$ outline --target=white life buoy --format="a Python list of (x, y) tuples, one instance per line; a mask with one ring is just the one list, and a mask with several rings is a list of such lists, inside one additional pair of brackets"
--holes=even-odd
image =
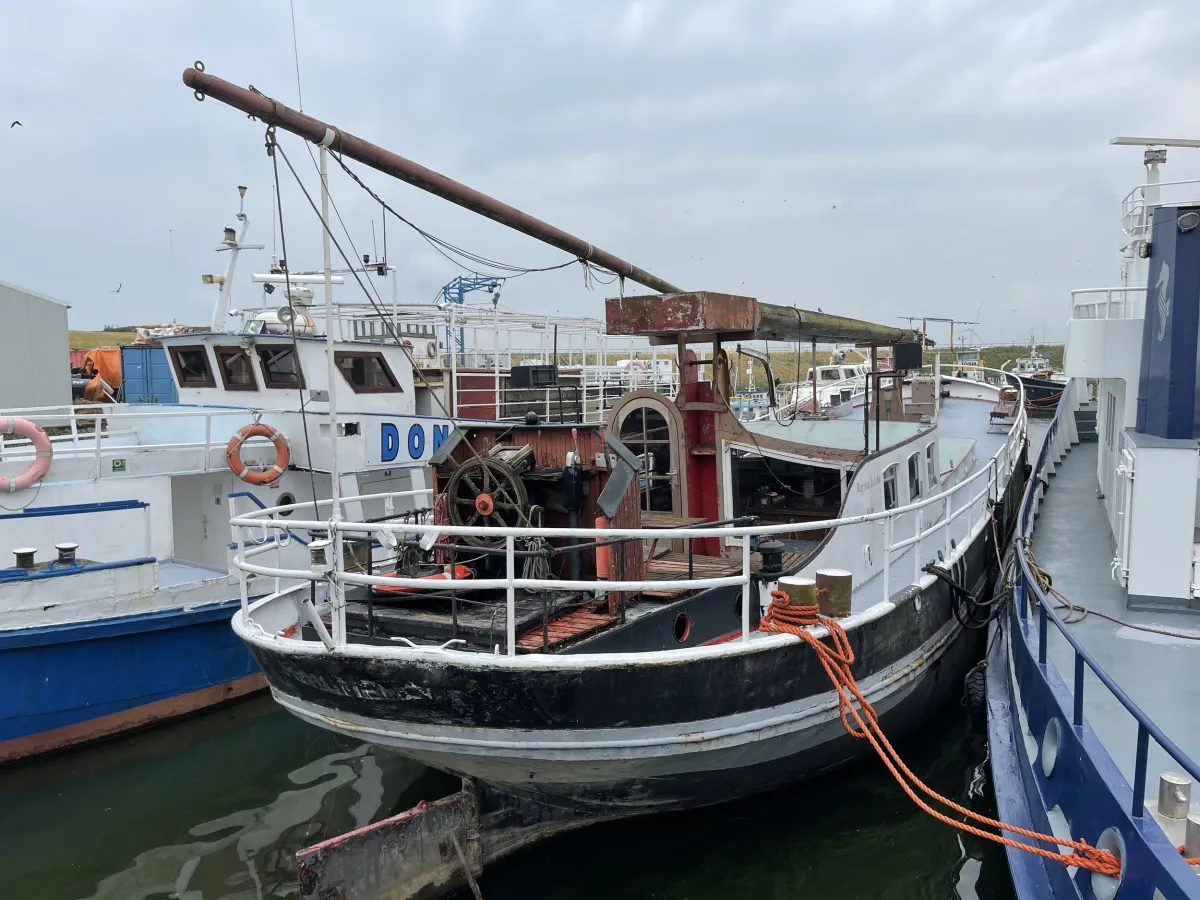
[(12, 492), (24, 490), (42, 481), (49, 471), (52, 463), (53, 449), (49, 438), (44, 430), (38, 425), (26, 419), (17, 417), (2, 417), (0, 421), (0, 432), (6, 435), (19, 435), (30, 440), (36, 452), (36, 459), (25, 471), (14, 477), (0, 475), (0, 492)]

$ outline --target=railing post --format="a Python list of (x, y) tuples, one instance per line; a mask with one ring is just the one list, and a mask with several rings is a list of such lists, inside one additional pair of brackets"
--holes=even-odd
[(915, 538), (912, 547), (914, 558), (914, 575), (913, 584), (919, 583), (921, 574), (921, 551), (922, 509), (913, 510), (913, 514), (915, 523)]
[(749, 641), (750, 629), (750, 612), (751, 594), (750, 543), (751, 539), (749, 534), (743, 534), (742, 561), (743, 588), (742, 593), (742, 641)]
[(1145, 803), (1145, 786), (1147, 771), (1147, 762), (1149, 733), (1145, 725), (1139, 722), (1136, 747), (1135, 770), (1133, 789), (1133, 800), (1131, 815), (1134, 819), (1142, 819)]
[(1018, 615), (1022, 619), (1028, 619), (1028, 610), (1026, 600), (1027, 587), (1024, 573), (1019, 556), (1021, 549), (1020, 543), (1018, 542), (1015, 552), (1019, 555), (1015, 565), (1014, 596), (1014, 601), (1017, 606)]
[(211, 434), (212, 418), (211, 414), (205, 414), (205, 434), (204, 457), (203, 471), (209, 471), (210, 465), (210, 454)]
[(1040, 665), (1045, 665), (1047, 661), (1047, 621), (1046, 606), (1039, 598), (1038, 609), (1038, 661)]
[(1075, 649), (1074, 659), (1073, 719), (1073, 726), (1082, 727), (1083, 721), (1084, 675), (1084, 659), (1079, 651)]
[(947, 492), (944, 499), (945, 506), (943, 527), (944, 537), (944, 558), (948, 566), (951, 554), (950, 540), (951, 542), (950, 523), (950, 518), (952, 510), (951, 492)]
[(98, 414), (93, 418), (94, 424), (95, 478), (98, 482), (102, 476), (102, 447), (101, 443), (102, 433), (102, 423), (103, 419), (102, 415)]
[(893, 539), (893, 528), (894, 516), (889, 515), (884, 521), (883, 574), (883, 597), (885, 601), (890, 600), (891, 593), (890, 586), (890, 565)]
[(506, 590), (506, 632), (507, 652), (508, 656), (515, 656), (516, 652), (515, 629), (515, 588), (513, 583), (515, 575), (515, 538), (510, 535), (505, 537), (506, 561), (506, 576), (508, 584)]

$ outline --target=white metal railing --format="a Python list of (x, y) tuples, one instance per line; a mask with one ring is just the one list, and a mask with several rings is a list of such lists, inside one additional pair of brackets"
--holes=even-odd
[[(854, 377), (833, 382), (818, 382), (816, 390), (817, 408), (813, 408), (813, 387), (811, 381), (806, 381), (787, 383), (776, 388), (777, 396), (782, 393), (788, 397), (787, 403), (778, 408), (778, 415), (788, 417), (795, 412), (801, 414), (816, 414), (834, 407), (863, 392), (866, 382), (865, 376)], [(755, 421), (770, 418), (775, 414), (769, 409), (755, 417)], [(851, 394), (847, 400), (843, 400), (843, 395), (847, 390)]]
[(1144, 317), (1146, 287), (1116, 286), (1076, 289), (1071, 291), (1071, 307), (1070, 318), (1077, 320), (1135, 319)]
[[(281, 514), (312, 506), (312, 502), (259, 510), (230, 518), (237, 550), (233, 561), (241, 573), (241, 623), (253, 624), (245, 576), (249, 574), (291, 581), (325, 582), (328, 587), (331, 631), (326, 628), (317, 608), (302, 600), (305, 614), (329, 651), (346, 646), (345, 586), (351, 585), (429, 588), (428, 579), (348, 572), (343, 569), (342, 538), (346, 535), (370, 536), (390, 548), (409, 538), (482, 535), (505, 538), (505, 574), (502, 578), (438, 580), (437, 587), (463, 591), (505, 589), (506, 653), (516, 655), (516, 589), (620, 592), (688, 590), (740, 585), (742, 589), (742, 640), (749, 640), (751, 591), (750, 539), (741, 540), (741, 569), (739, 574), (719, 577), (663, 580), (578, 580), (518, 576), (515, 553), (517, 540), (533, 537), (657, 541), (693, 538), (744, 538), (840, 529), (882, 523), (885, 535), (881, 574), (885, 601), (891, 597), (893, 557), (913, 547), (913, 584), (921, 581), (922, 565), (921, 542), (940, 531), (944, 534), (942, 557), (947, 566), (969, 545), (965, 539), (952, 546), (951, 525), (965, 518), (965, 536), (970, 537), (987, 520), (990, 502), (999, 500), (1017, 463), (1027, 436), (1023, 397), (1004, 445), (984, 466), (947, 490), (895, 509), (830, 520), (746, 526), (730, 525), (668, 529), (637, 528), (615, 529), (552, 527), (483, 528), (426, 523), (347, 522), (332, 514), (328, 521), (283, 519)], [(242, 534), (246, 529), (261, 534), (260, 544), (277, 543), (286, 531), (312, 529), (335, 536), (331, 570), (289, 570), (250, 563)], [(342, 503), (379, 500), (389, 503), (429, 491), (410, 491), (343, 498)], [(406, 649), (458, 652), (449, 645), (431, 649), (400, 638)], [(910, 517), (912, 533), (899, 538), (896, 525), (906, 516)], [(938, 506), (937, 520), (927, 525), (921, 512)], [(948, 380), (972, 384), (977, 382), (952, 378)], [(327, 506), (333, 501), (321, 500), (317, 504)]]
[[(234, 429), (217, 429), (214, 437), (213, 421), (234, 417), (249, 420), (254, 414), (279, 414), (287, 411), (228, 408), (166, 409), (158, 406), (150, 413), (146, 408), (123, 404), (89, 404), (83, 407), (40, 407), (4, 411), (4, 416), (17, 416), (38, 424), (44, 423), (68, 429), (67, 433), (50, 436), (55, 459), (94, 459), (93, 479), (98, 480), (105, 475), (115, 477), (137, 473), (127, 470), (105, 471), (104, 460), (165, 451), (198, 451), (204, 455), (196, 472), (226, 468), (222, 457), (215, 466), (212, 462), (213, 451), (219, 449), (223, 451)], [(203, 424), (203, 440), (146, 443), (141, 441), (137, 427), (121, 428), (122, 423), (194, 420)], [(26, 438), (9, 438), (0, 434), (0, 462), (28, 461), (35, 453), (32, 443)]]
[(498, 367), (491, 370), (453, 370), (452, 417), (494, 420), (522, 419), (528, 410), (536, 411), (546, 422), (559, 419), (598, 424), (620, 396), (634, 390), (652, 390), (673, 398), (678, 391), (679, 381), (676, 369), (659, 365), (652, 367), (648, 364), (643, 367), (587, 365), (575, 368), (559, 369), (557, 385), (526, 388), (512, 387), (510, 371)]
[[(1130, 241), (1143, 241), (1149, 239), (1152, 221), (1148, 211), (1165, 202), (1176, 203), (1197, 201), (1200, 197), (1200, 180), (1186, 180), (1143, 184), (1130, 191), (1122, 201), (1121, 219), (1123, 232)], [(1152, 193), (1154, 196), (1148, 204), (1147, 199)], [(1164, 188), (1168, 199), (1163, 201)]]

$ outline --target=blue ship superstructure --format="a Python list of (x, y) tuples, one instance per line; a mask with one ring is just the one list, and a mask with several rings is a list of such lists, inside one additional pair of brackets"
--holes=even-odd
[(1078, 871), (1019, 850), (1007, 851), (1014, 884), (1020, 898), (1200, 898), (1200, 876), (1187, 861), (1200, 855), (1200, 704), (1200, 529), (1200, 443), (1200, 182), (1162, 182), (1158, 174), (1167, 152), (1160, 142), (1117, 139), (1147, 145), (1147, 182), (1124, 198), (1122, 278), (1117, 286), (1073, 291), (1065, 360), (1067, 382), (1048, 427), (1021, 508), (1011, 578), (1014, 600), (994, 626), (987, 668), (990, 755), (1000, 819), (1014, 825), (1098, 845), (1120, 859), (1120, 877)]

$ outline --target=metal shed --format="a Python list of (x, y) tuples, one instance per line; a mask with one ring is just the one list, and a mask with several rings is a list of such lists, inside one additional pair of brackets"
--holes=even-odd
[(68, 303), (16, 285), (0, 281), (0, 408), (7, 409), (53, 406), (68, 406), (72, 403), (69, 364)]

